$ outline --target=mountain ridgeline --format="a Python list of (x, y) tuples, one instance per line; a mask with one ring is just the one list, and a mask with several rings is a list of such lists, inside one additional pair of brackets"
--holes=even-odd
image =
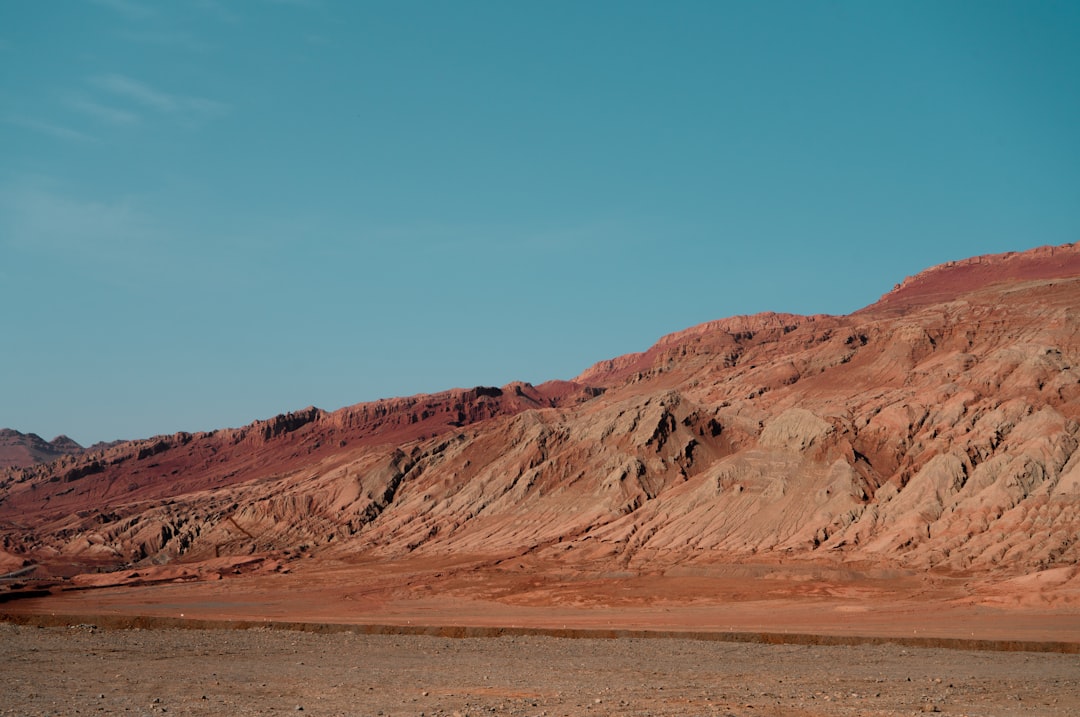
[(36, 564), (56, 575), (274, 553), (329, 559), (402, 559), (478, 555), (606, 570), (659, 570), (753, 559), (805, 559), (1006, 576), (1080, 564), (1080, 249), (1067, 245), (952, 262), (907, 279), (873, 305), (847, 316), (754, 315), (718, 320), (665, 337), (643, 352), (599, 362), (571, 381), (465, 389), (360, 404), (329, 413), (312, 407), (240, 428), (151, 438), (63, 456), (37, 454), (52, 461), (0, 471), (0, 550), (11, 565)]

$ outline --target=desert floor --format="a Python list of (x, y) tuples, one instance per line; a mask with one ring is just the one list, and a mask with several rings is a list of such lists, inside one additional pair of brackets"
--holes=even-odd
[(451, 564), (445, 560), (390, 562), (294, 560), (285, 564), (261, 559), (195, 567), (181, 565), (81, 576), (46, 598), (14, 600), (0, 604), (0, 612), (50, 615), (176, 618), (187, 620), (227, 620), (394, 625), (510, 627), (568, 630), (630, 629), (701, 633), (749, 632), (902, 638), (914, 641), (933, 639), (1080, 643), (1080, 567), (1059, 569), (1048, 577), (995, 580), (878, 568), (860, 569), (824, 564), (733, 564), (634, 572), (572, 569), (557, 565), (461, 558)]
[(12, 599), (0, 605), (0, 714), (29, 715), (91, 713), (261, 714), (394, 715), (902, 715), (935, 711), (958, 715), (1080, 715), (1080, 612), (1069, 580), (1056, 585), (1011, 581), (987, 583), (961, 577), (803, 565), (734, 565), (652, 573), (600, 574), (526, 565), (462, 561), (453, 564), (292, 561), (285, 567), (265, 561), (241, 562), (208, 573), (181, 568), (85, 578), (45, 597)]
[(742, 644), (678, 639), (572, 639), (545, 637), (451, 638), (410, 635), (321, 634), (256, 628), (242, 630), (100, 629), (87, 625), (47, 628), (0, 624), (0, 659), (5, 677), (0, 682), (0, 713), (23, 715), (115, 714), (173, 714), (450, 715), (907, 715), (934, 712), (955, 715), (1074, 715), (1080, 712), (1080, 659), (1076, 655), (913, 648), (893, 644), (848, 646)]

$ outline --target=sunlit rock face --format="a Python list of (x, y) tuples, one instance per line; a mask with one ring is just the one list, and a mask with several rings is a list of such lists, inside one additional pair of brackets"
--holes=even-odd
[[(849, 316), (760, 315), (722, 319), (667, 336), (645, 352), (599, 362), (572, 381), (473, 388), (356, 405), (330, 413), (312, 407), (239, 428), (150, 438), (92, 451), (51, 443), (63, 457), (0, 472), (0, 548), (7, 563), (69, 572), (167, 565), (215, 565), (240, 556), (302, 554), (328, 560), (476, 555), (538, 561), (571, 569), (648, 571), (756, 559), (800, 559), (1019, 576), (1047, 570), (1074, 570), (1080, 557), (1080, 247), (1069, 245), (953, 262), (904, 280), (878, 302)], [(16, 441), (8, 431), (0, 436), (3, 447)]]

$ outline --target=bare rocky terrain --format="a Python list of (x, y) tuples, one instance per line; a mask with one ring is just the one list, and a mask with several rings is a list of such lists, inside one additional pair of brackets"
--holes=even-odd
[(361, 404), (328, 414), (313, 407), (236, 429), (157, 437), (0, 474), (0, 556), (9, 567), (38, 564), (38, 579), (108, 571), (151, 572), (161, 566), (270, 553), (338, 558), (424, 559), (465, 554), (635, 572), (727, 563), (752, 556), (791, 557), (1016, 578), (1058, 570), (1040, 586), (1074, 602), (1078, 579), (1060, 570), (1080, 563), (1080, 314), (1080, 247), (1069, 245), (956, 262), (907, 279), (873, 306), (845, 317), (766, 314), (717, 320), (664, 338), (648, 351), (601, 362), (571, 381), (469, 389)]
[(800, 716), (948, 714), (952, 715), (1076, 715), (1080, 709), (1080, 672), (1074, 655), (961, 651), (904, 647), (893, 644), (865, 646), (765, 645), (669, 639), (560, 639), (548, 637), (450, 638), (409, 635), (317, 634), (259, 628), (243, 630), (104, 630), (85, 625), (47, 629), (0, 624), (0, 662), (5, 668), (0, 687), (0, 714), (29, 715), (113, 714), (250, 715), (281, 714), (340, 715), (512, 715), (550, 717), (561, 715)]
[[(360, 404), (332, 412), (309, 408), (237, 428), (152, 437), (0, 472), (0, 615), (5, 672), (0, 705), (19, 714), (110, 712), (248, 713), (403, 714), (908, 714), (926, 709), (971, 715), (1076, 714), (1080, 624), (1080, 246), (1070, 245), (954, 262), (908, 278), (878, 302), (849, 316), (757, 315), (722, 319), (666, 336), (644, 352), (601, 361), (571, 381), (472, 388)], [(316, 635), (269, 629), (321, 625), (358, 632)], [(444, 637), (478, 630), (503, 637), (445, 642)], [(743, 634), (771, 644), (720, 644)], [(640, 640), (642, 633), (701, 638)], [(71, 628), (81, 624), (153, 630)]]
[(65, 455), (79, 455), (86, 450), (71, 438), (61, 435), (48, 442), (34, 433), (25, 434), (12, 429), (0, 428), (0, 469), (14, 467), (19, 468), (28, 467), (36, 464), (49, 462)]

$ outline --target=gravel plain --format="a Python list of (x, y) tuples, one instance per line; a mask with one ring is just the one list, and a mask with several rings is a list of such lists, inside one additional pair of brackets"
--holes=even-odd
[(43, 628), (0, 623), (0, 715), (128, 714), (141, 715), (270, 715), (274, 714), (423, 716), (694, 715), (748, 716), (905, 715), (932, 713), (987, 716), (1080, 714), (1080, 655), (915, 648), (891, 644), (850, 646), (770, 645), (655, 638), (577, 639), (546, 637), (450, 638), (415, 635), (320, 634), (272, 629), (101, 629), (91, 625)]

